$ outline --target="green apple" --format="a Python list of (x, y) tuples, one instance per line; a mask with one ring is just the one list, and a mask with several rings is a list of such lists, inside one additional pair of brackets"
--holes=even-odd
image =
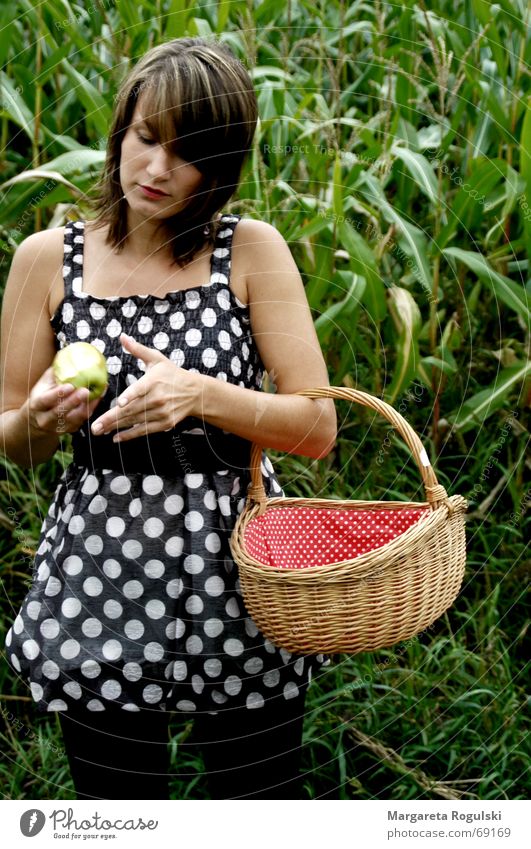
[(108, 374), (106, 360), (102, 353), (93, 345), (85, 342), (75, 342), (58, 351), (53, 361), (52, 366), (57, 383), (69, 383), (78, 388), (85, 387), (89, 389), (89, 401), (99, 397), (104, 394), (108, 381)]

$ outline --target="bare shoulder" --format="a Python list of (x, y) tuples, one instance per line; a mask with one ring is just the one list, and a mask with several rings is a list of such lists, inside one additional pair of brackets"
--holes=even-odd
[(43, 230), (32, 234), (24, 239), (17, 248), (13, 258), (4, 296), (8, 300), (12, 292), (17, 294), (17, 299), (32, 299), (49, 306), (50, 298), (55, 288), (62, 285), (64, 227)]
[(54, 334), (49, 319), (49, 304), (50, 294), (57, 279), (62, 283), (62, 250), (63, 228), (55, 228), (36, 233), (23, 240), (16, 250), (6, 283), (2, 300), (1, 329), (2, 410), (17, 409), (24, 403), (30, 389), (51, 363), (55, 352)]
[(233, 247), (239, 252), (239, 265), (245, 275), (248, 301), (260, 296), (265, 286), (270, 293), (273, 287), (285, 289), (294, 286), (298, 288), (302, 285), (299, 272), (289, 246), (284, 237), (275, 226), (261, 220), (242, 218), (235, 229)]
[(303, 298), (303, 285), (300, 274), (288, 244), (283, 236), (275, 226), (264, 221), (260, 220), (242, 218), (236, 227), (233, 244), (240, 255), (241, 268), (245, 276), (248, 304), (273, 296), (292, 297)]
[(266, 251), (279, 246), (288, 248), (287, 244), (284, 238), (275, 226), (261, 220), (246, 218), (242, 218), (235, 229), (233, 243), (234, 247), (240, 247), (244, 248), (246, 253), (251, 254), (256, 251)]
[(290, 248), (284, 237), (275, 226), (259, 220), (241, 219), (235, 230), (235, 237), (241, 227), (240, 239), (246, 253), (248, 301), (252, 334), (266, 371), (274, 375), (277, 394), (293, 393), (305, 388), (328, 385), (328, 376), (313, 321), (302, 278)]
[(50, 229), (46, 229), (32, 234), (25, 238), (18, 247), (15, 255), (20, 261), (31, 262), (32, 258), (40, 261), (56, 261), (62, 257), (64, 236), (65, 227), (55, 227)]
[(57, 251), (62, 249), (65, 232), (65, 227), (52, 227), (48, 230), (41, 230), (37, 233), (33, 233), (22, 241), (16, 250), (30, 253), (33, 251), (37, 252), (44, 251), (57, 253)]

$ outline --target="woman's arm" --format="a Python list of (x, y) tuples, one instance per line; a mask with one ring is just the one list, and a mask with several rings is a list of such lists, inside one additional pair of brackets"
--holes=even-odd
[[(61, 280), (63, 233), (62, 229), (52, 229), (33, 234), (17, 248), (6, 284), (2, 304), (1, 327), (0, 388), (0, 452), (20, 467), (29, 468), (50, 459), (60, 445), (60, 433), (79, 427), (82, 413), (78, 406), (88, 390), (73, 391), (74, 387), (56, 386), (50, 367), (55, 354), (55, 343), (49, 315), (49, 294), (57, 275)], [(77, 410), (77, 423), (65, 425), (67, 413)]]
[[(334, 447), (336, 435), (336, 419), (332, 401), (325, 399), (312, 399), (290, 395), (262, 393), (229, 384), (212, 378), (208, 378), (208, 387), (205, 383), (203, 396), (200, 400), (199, 412), (195, 414), (212, 424), (223, 429), (272, 449), (318, 458), (326, 456)], [(321, 382), (319, 386), (325, 386), (329, 383)]]
[(264, 222), (242, 219), (235, 229), (233, 250), (241, 252), (245, 258), (245, 267), (252, 332), (264, 365), (276, 387), (276, 394), (258, 392), (206, 377), (202, 383), (197, 414), (211, 424), (271, 448), (314, 457), (325, 456), (334, 446), (337, 427), (335, 407), (332, 400), (303, 398), (292, 394), (302, 389), (329, 385), (327, 371), (314, 327), (302, 280), (288, 245), (276, 228)]
[[(27, 401), (32, 387), (52, 361), (55, 353), (53, 331), (49, 323), (48, 304), (49, 288), (57, 269), (61, 267), (61, 244), (57, 233), (45, 231), (28, 237), (16, 250), (7, 280), (2, 303), (1, 332), (1, 374), (0, 451), (16, 464), (26, 468), (49, 459), (55, 452), (59, 444), (59, 434), (42, 433), (30, 425)], [(57, 247), (56, 265), (52, 272), (55, 248)]]

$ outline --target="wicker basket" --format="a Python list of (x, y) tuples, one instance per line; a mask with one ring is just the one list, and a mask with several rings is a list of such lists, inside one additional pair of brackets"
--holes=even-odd
[[(251, 477), (246, 504), (238, 519), (231, 537), (231, 551), (238, 566), (242, 593), (248, 612), (263, 634), (276, 646), (300, 654), (374, 651), (413, 637), (434, 622), (455, 600), (463, 579), (466, 558), (464, 517), (468, 502), (459, 495), (448, 496), (444, 487), (439, 484), (420, 440), (405, 419), (387, 403), (362, 391), (333, 387), (298, 392), (308, 397), (346, 399), (373, 409), (386, 418), (404, 439), (420, 470), (427, 502), (377, 502), (275, 497), (267, 499), (261, 479), (262, 447), (253, 444), (251, 455)], [(327, 557), (312, 552), (315, 547), (323, 549), (323, 540)], [(333, 532), (333, 541), (327, 549), (327, 534)], [(359, 552), (365, 543), (368, 550)]]

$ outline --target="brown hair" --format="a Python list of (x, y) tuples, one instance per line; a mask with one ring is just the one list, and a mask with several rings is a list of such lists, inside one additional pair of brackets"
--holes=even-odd
[(127, 238), (126, 204), (119, 178), (122, 139), (130, 124), (138, 99), (142, 94), (146, 123), (151, 134), (173, 152), (194, 165), (204, 175), (200, 189), (177, 214), (165, 220), (164, 225), (173, 235), (171, 241), (174, 261), (181, 266), (187, 264), (204, 245), (214, 241), (214, 222), (219, 211), (237, 190), (243, 165), (250, 150), (258, 118), (256, 95), (247, 69), (222, 42), (201, 38), (179, 38), (157, 46), (148, 51), (123, 80), (117, 95), (114, 115), (108, 141), (104, 171), (95, 191), (95, 226), (108, 225), (108, 243), (121, 250)]

